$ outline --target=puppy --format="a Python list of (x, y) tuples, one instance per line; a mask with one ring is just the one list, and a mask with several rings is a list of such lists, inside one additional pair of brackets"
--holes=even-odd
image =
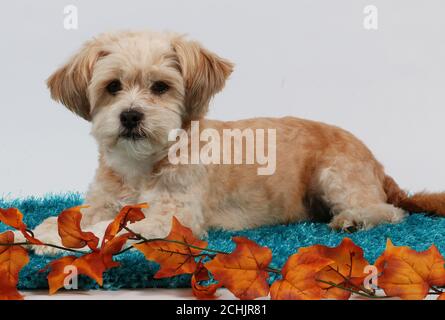
[[(230, 122), (204, 120), (212, 97), (222, 89), (233, 68), (233, 64), (204, 48), (198, 43), (172, 33), (145, 32), (106, 33), (86, 43), (80, 51), (50, 77), (47, 82), (53, 98), (92, 124), (92, 134), (98, 144), (99, 164), (95, 177), (84, 200), (90, 207), (83, 210), (82, 227), (99, 235), (124, 205), (147, 202), (151, 205), (145, 212), (147, 218), (130, 227), (148, 238), (167, 236), (174, 215), (198, 236), (204, 236), (210, 228), (238, 230), (268, 225), (310, 220), (328, 221), (331, 228), (342, 230), (367, 229), (382, 223), (396, 223), (403, 219), (406, 211), (445, 214), (445, 194), (422, 194), (408, 197), (388, 175), (365, 145), (351, 134), (337, 127), (321, 123), (290, 117), (280, 119), (262, 118)], [(169, 140), (169, 134), (178, 128), (191, 135), (191, 121), (198, 121), (200, 133), (207, 128), (222, 134), (225, 129), (275, 129), (276, 170), (271, 175), (258, 175), (258, 164), (171, 164), (168, 154), (174, 142)], [(35, 229), (36, 237), (46, 242), (59, 244), (56, 218), (49, 218)], [(54, 248), (35, 247), (38, 254), (54, 254)]]

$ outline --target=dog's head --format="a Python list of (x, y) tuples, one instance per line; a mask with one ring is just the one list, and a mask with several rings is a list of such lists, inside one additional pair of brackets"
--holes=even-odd
[(168, 141), (168, 134), (171, 130), (182, 127), (187, 121), (201, 119), (207, 112), (210, 99), (223, 88), (226, 80), (232, 71), (233, 65), (228, 61), (207, 50), (196, 42), (187, 40), (182, 36), (169, 33), (139, 32), (123, 32), (111, 34), (104, 34), (86, 43), (80, 51), (48, 79), (48, 84), (52, 97), (83, 118), (92, 122), (92, 133), (102, 148), (110, 149), (119, 146), (129, 147), (141, 156), (148, 155), (165, 146)]

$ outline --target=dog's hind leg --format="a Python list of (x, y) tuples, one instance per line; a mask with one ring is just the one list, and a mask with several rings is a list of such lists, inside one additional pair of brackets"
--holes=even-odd
[(377, 162), (371, 162), (359, 161), (348, 159), (337, 159), (330, 166), (320, 170), (318, 177), (317, 186), (318, 191), (324, 201), (328, 204), (331, 209), (332, 219), (329, 225), (334, 229), (341, 230), (345, 230), (368, 229), (382, 223), (396, 223), (402, 220), (406, 214), (403, 210), (387, 203), (387, 197), (383, 187), (383, 181), (384, 177), (383, 170)]
[(381, 204), (370, 205), (365, 207), (349, 209), (344, 210), (334, 215), (329, 225), (332, 228), (338, 230), (352, 230), (369, 229), (379, 224), (386, 223), (396, 223), (401, 221), (406, 215), (403, 210), (390, 204), (380, 203)]

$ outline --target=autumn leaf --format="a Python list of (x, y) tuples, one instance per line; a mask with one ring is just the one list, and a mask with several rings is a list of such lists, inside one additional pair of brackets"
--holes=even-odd
[(349, 238), (344, 238), (339, 246), (333, 248), (328, 246), (318, 245), (300, 249), (301, 253), (308, 253), (310, 252), (333, 261), (333, 263), (320, 270), (317, 276), (320, 285), (324, 290), (324, 298), (329, 299), (350, 299), (351, 292), (332, 285), (333, 284), (343, 287), (350, 288), (355, 286), (360, 287), (367, 275), (364, 271), (369, 262), (364, 257), (363, 250), (358, 246)]
[(81, 223), (82, 215), (80, 211), (82, 208), (86, 208), (86, 206), (80, 206), (72, 208), (63, 211), (58, 217), (58, 231), (64, 246), (70, 248), (82, 248), (87, 245), (91, 249), (96, 251), (99, 239), (91, 232), (83, 232), (80, 225)]
[(197, 248), (207, 248), (207, 242), (195, 238), (192, 232), (189, 228), (185, 227), (173, 216), (172, 228), (168, 236), (163, 240), (158, 240), (132, 245), (144, 254), (147, 260), (151, 260), (156, 262), (161, 265), (159, 271), (155, 274), (154, 278), (158, 279), (161, 278), (170, 277), (181, 274), (190, 274), (194, 273), (197, 267), (195, 257), (200, 254), (202, 250)]
[(41, 241), (33, 237), (33, 235), (27, 230), (27, 226), (23, 221), (23, 214), (16, 208), (11, 208), (7, 209), (0, 209), (0, 222), (1, 222), (15, 229), (20, 231), (28, 241), (33, 244), (39, 245), (43, 244)]
[(64, 269), (68, 266), (72, 266), (74, 261), (77, 259), (75, 256), (67, 256), (54, 260), (46, 267), (51, 269), (47, 277), (48, 281), (49, 289), (49, 293), (50, 295), (54, 294), (61, 288), (65, 285), (65, 280), (67, 276)]
[(123, 247), (128, 240), (132, 235), (131, 233), (127, 233), (119, 236), (115, 237), (109, 241), (108, 241), (102, 246), (101, 251), (102, 259), (106, 269), (108, 269), (120, 266), (120, 263), (117, 262), (112, 259), (114, 255), (121, 251)]
[(128, 239), (131, 235), (131, 233), (127, 233), (120, 236), (116, 237), (109, 241), (102, 247), (100, 251), (90, 253), (79, 258), (74, 261), (74, 265), (78, 268), (79, 273), (86, 275), (93, 279), (101, 286), (103, 285), (103, 273), (109, 269), (120, 266), (118, 262), (113, 261), (112, 257), (121, 250), (123, 246)]
[(64, 281), (67, 275), (64, 271), (66, 266), (73, 266), (77, 268), (78, 274), (82, 274), (94, 279), (101, 287), (103, 284), (103, 273), (109, 269), (120, 266), (120, 264), (112, 259), (115, 254), (121, 251), (122, 248), (131, 235), (130, 233), (129, 233), (116, 237), (109, 241), (102, 247), (100, 251), (96, 251), (79, 257), (73, 256), (66, 256), (51, 262), (47, 267), (47, 268), (51, 269), (48, 276), (49, 291), (51, 295), (55, 293), (64, 286)]
[(316, 278), (317, 274), (326, 267), (334, 263), (334, 261), (328, 258), (320, 256), (319, 253), (307, 251), (300, 249), (297, 253), (291, 256), (283, 267), (282, 272), (283, 279), (275, 281), (270, 288), (271, 299), (276, 300), (316, 300), (324, 298), (325, 293)]
[(0, 209), (0, 222), (1, 222), (15, 229), (20, 230), (26, 226), (23, 222), (23, 215), (18, 209), (14, 208), (10, 208), (8, 209)]
[(214, 278), (227, 288), (237, 297), (241, 299), (252, 299), (267, 296), (269, 292), (269, 286), (267, 280), (269, 276), (267, 269), (272, 259), (272, 253), (270, 249), (266, 247), (262, 247), (250, 240), (242, 237), (234, 237), (233, 240), (236, 244), (236, 248), (231, 254), (217, 254), (213, 260), (206, 263), (205, 266), (212, 274)]
[(4, 267), (0, 267), (0, 300), (22, 300), (23, 296), (19, 293), (16, 287), (18, 285), (15, 283), (11, 282)]
[(129, 223), (133, 223), (141, 220), (145, 218), (145, 216), (141, 209), (148, 208), (148, 204), (146, 203), (130, 206), (125, 206), (119, 213), (115, 218), (112, 223), (110, 223), (106, 230), (104, 237), (104, 241), (107, 241), (113, 238)]
[(445, 293), (443, 293), (439, 295), (437, 299), (438, 300), (445, 300)]
[(86, 275), (94, 280), (101, 286), (103, 285), (103, 274), (106, 270), (106, 267), (103, 261), (102, 255), (98, 252), (93, 252), (83, 256), (79, 258), (74, 261), (73, 265), (77, 267), (79, 274), (83, 274)]
[(51, 269), (48, 275), (50, 294), (53, 294), (63, 287), (66, 276), (64, 272), (66, 266), (71, 265), (77, 268), (78, 274), (86, 275), (94, 280), (101, 286), (103, 285), (103, 273), (109, 269), (120, 266), (119, 263), (113, 260), (113, 256), (119, 252), (132, 235), (130, 232), (116, 237), (116, 235), (128, 221), (133, 222), (140, 219), (140, 210), (147, 205), (138, 205), (136, 206), (128, 206), (123, 209), (115, 220), (107, 229), (108, 235), (108, 241), (103, 241), (100, 249), (97, 248), (99, 240), (92, 232), (82, 232), (80, 225), (82, 215), (79, 210), (85, 207), (80, 206), (66, 210), (58, 217), (59, 234), (61, 237), (63, 245), (70, 248), (81, 248), (87, 245), (94, 251), (79, 257), (73, 256), (66, 256), (52, 262), (46, 267)]
[(421, 252), (417, 252), (409, 247), (399, 246), (394, 246), (388, 238), (386, 249), (383, 253), (377, 260), (375, 264), (381, 274), (378, 280), (378, 286), (383, 289), (386, 295), (399, 297), (403, 299), (424, 299), (427, 295), (431, 286), (441, 286), (445, 285), (445, 277), (444, 258), (433, 244), (428, 250)]
[(193, 275), (191, 281), (191, 283), (192, 291), (195, 297), (199, 299), (214, 299), (216, 298), (215, 294), (218, 288), (222, 286), (220, 283), (211, 284), (206, 286), (200, 284), (195, 275)]
[(54, 294), (65, 285), (65, 279), (69, 275), (65, 273), (65, 267), (72, 266), (76, 268), (78, 273), (85, 275), (93, 279), (101, 286), (103, 285), (103, 273), (107, 269), (99, 252), (93, 252), (80, 257), (72, 256), (66, 256), (53, 261), (43, 270), (49, 268), (50, 270), (47, 277), (50, 295)]
[(208, 270), (201, 261), (200, 261), (194, 274), (192, 275), (191, 282), (192, 291), (195, 297), (199, 299), (212, 299), (216, 298), (215, 294), (218, 288), (222, 286), (220, 283), (216, 283), (208, 285), (203, 285), (199, 283), (210, 279)]
[[(0, 267), (6, 267), (8, 275), (11, 280), (18, 280), (18, 275), (20, 271), (29, 261), (28, 253), (23, 247), (19, 246), (0, 246)], [(7, 231), (7, 232), (0, 234), (0, 244), (10, 244), (14, 243), (14, 233), (11, 231)]]
[[(21, 299), (22, 297), (18, 292), (16, 288), (18, 281), (20, 271), (29, 261), (28, 253), (23, 247), (19, 246), (0, 246), (0, 300)], [(14, 243), (14, 234), (11, 230), (1, 234), (0, 235), (0, 244), (10, 244)]]

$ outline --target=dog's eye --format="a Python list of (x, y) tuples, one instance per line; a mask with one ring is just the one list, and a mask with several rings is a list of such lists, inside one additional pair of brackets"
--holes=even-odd
[(110, 94), (114, 95), (118, 92), (122, 90), (122, 86), (120, 81), (118, 80), (114, 80), (107, 85), (106, 89)]
[(153, 83), (150, 89), (154, 94), (158, 94), (159, 95), (164, 93), (170, 89), (168, 88), (170, 88), (168, 84), (162, 81), (157, 81)]

